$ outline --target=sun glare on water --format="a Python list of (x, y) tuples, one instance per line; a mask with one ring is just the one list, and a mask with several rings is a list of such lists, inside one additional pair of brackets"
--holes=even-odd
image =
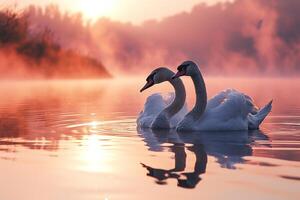
[(77, 10), (81, 11), (84, 16), (90, 19), (94, 20), (100, 17), (105, 16), (109, 16), (113, 11), (117, 3), (117, 0), (77, 0), (75, 6)]
[(109, 167), (107, 165), (107, 161), (109, 160), (109, 156), (105, 150), (104, 151), (103, 143), (101, 140), (100, 136), (93, 134), (84, 137), (83, 144), (82, 143), (83, 148), (81, 152), (80, 158), (83, 162), (81, 168), (82, 170), (90, 172), (99, 172), (108, 171)]
[(99, 132), (98, 131), (101, 125), (101, 122), (97, 121), (93, 121), (86, 123), (72, 126), (72, 128), (79, 128), (86, 129), (86, 135), (83, 136), (81, 145), (79, 155), (77, 156), (81, 162), (80, 169), (81, 170), (89, 172), (107, 172), (111, 170), (112, 168), (109, 164), (110, 160), (114, 158), (113, 157), (106, 148), (109, 143), (109, 137), (99, 134)]

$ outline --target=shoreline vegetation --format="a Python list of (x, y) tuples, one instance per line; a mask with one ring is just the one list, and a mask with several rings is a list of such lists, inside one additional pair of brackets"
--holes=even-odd
[(0, 10), (0, 79), (58, 79), (62, 78), (67, 79), (105, 78), (111, 78), (111, 75), (100, 61), (96, 59), (79, 53), (74, 50), (64, 48), (54, 39), (52, 30), (46, 28), (36, 31), (30, 29), (30, 22), (26, 13), (18, 13), (10, 9)]

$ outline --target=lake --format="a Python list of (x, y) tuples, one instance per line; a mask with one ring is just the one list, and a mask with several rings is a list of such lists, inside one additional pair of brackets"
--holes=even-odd
[[(145, 80), (138, 78), (106, 80), (50, 81), (2, 81), (0, 85), (1, 96), (0, 101), (0, 154), (1, 200), (60, 200), (70, 199), (75, 200), (154, 199), (245, 199), (299, 199), (300, 193), (300, 79), (273, 78), (269, 79), (258, 78), (248, 79), (207, 77), (206, 82), (209, 97), (226, 88), (235, 88), (250, 95), (259, 107), (274, 99), (272, 113), (266, 119), (259, 130), (242, 132), (211, 132), (177, 133), (173, 130), (158, 132), (136, 129), (136, 117), (142, 109), (147, 96), (155, 92), (167, 92), (173, 90), (168, 83), (155, 86), (140, 94), (139, 89), (144, 85)], [(188, 78), (184, 78), (188, 95), (188, 103), (191, 108), (194, 102), (194, 94), (191, 82)]]

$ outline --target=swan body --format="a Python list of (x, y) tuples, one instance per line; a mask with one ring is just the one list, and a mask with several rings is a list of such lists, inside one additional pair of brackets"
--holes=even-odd
[(203, 114), (200, 119), (196, 120), (189, 116), (186, 117), (178, 124), (177, 129), (179, 131), (189, 130), (196, 131), (237, 131), (258, 129), (260, 124), (266, 115), (270, 112), (271, 108), (271, 102), (263, 109), (259, 110), (254, 104), (250, 97), (236, 90), (232, 89), (228, 89), (221, 92), (208, 101), (206, 108)]
[(137, 122), (138, 127), (146, 128), (159, 129), (166, 129), (175, 128), (178, 123), (183, 117), (187, 113), (187, 109), (185, 105), (186, 92), (183, 84), (180, 79), (174, 80), (172, 78), (175, 74), (170, 70), (164, 67), (160, 67), (151, 72), (151, 74), (146, 78), (147, 82), (145, 86), (141, 90), (141, 92), (146, 89), (156, 84), (161, 83), (167, 81), (174, 87), (176, 93), (169, 93), (166, 97), (158, 93), (153, 94), (147, 98), (143, 111), (139, 115)]
[(254, 104), (252, 99), (247, 95), (233, 89), (228, 89), (219, 93), (211, 99), (207, 101), (206, 89), (204, 80), (198, 67), (193, 61), (186, 61), (178, 67), (178, 73), (172, 78), (176, 78), (183, 75), (191, 76), (194, 83), (196, 95), (196, 103), (194, 107), (183, 119), (177, 126), (177, 131), (237, 131), (259, 129), (259, 126), (265, 118), (270, 113), (272, 106), (272, 100), (262, 109), (258, 109)]
[[(177, 125), (183, 118), (186, 114), (188, 110), (186, 105), (184, 105), (182, 109), (177, 113), (169, 119), (166, 118), (164, 114), (159, 114), (174, 100), (175, 94), (173, 93), (169, 93), (165, 95), (164, 95), (160, 93), (155, 93), (146, 98), (146, 102), (144, 106), (144, 108), (140, 113), (138, 117), (137, 122), (138, 127), (147, 128), (156, 127), (175, 128)], [(152, 123), (156, 120), (155, 124)]]

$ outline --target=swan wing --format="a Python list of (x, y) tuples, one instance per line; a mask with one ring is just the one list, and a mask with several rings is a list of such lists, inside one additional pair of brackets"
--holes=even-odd
[(254, 130), (259, 129), (260, 125), (266, 117), (271, 111), (272, 107), (272, 100), (262, 108), (260, 109), (255, 105), (251, 97), (245, 94), (233, 89), (229, 89), (222, 93), (222, 95), (217, 95), (220, 97), (225, 97), (222, 102), (213, 108), (212, 109), (212, 113), (214, 113), (219, 121), (229, 125), (229, 127), (238, 127), (238, 125), (244, 124), (245, 120), (246, 120), (249, 130)]
[(204, 114), (202, 118), (197, 121), (195, 125), (195, 130), (211, 130), (209, 131), (217, 130), (221, 131), (232, 130), (248, 130), (248, 125), (247, 116), (254, 108), (252, 100), (250, 97), (236, 90), (232, 89), (228, 89), (223, 91), (222, 91), (211, 99), (209, 100), (208, 105)]
[[(138, 127), (148, 128), (152, 126), (151, 125), (153, 121), (163, 109), (167, 107), (173, 101), (175, 97), (175, 93), (171, 92), (170, 93), (164, 94), (164, 95), (160, 93), (155, 93), (147, 97), (143, 110), (140, 113), (138, 117), (137, 122)], [(183, 120), (182, 119), (186, 114), (188, 110), (187, 109), (187, 105), (185, 104), (183, 108), (175, 115), (170, 119), (170, 123), (171, 127), (175, 127), (179, 121)]]
[(247, 117), (248, 113), (252, 111), (254, 107), (254, 104), (252, 103), (252, 99), (248, 96), (236, 90), (232, 89), (228, 89), (226, 90), (221, 92), (210, 100), (209, 101), (209, 105), (207, 108), (208, 113), (212, 116), (216, 117), (217, 119), (227, 121), (230, 119), (237, 118), (241, 118), (243, 119)]
[(222, 91), (218, 93), (218, 94), (214, 96), (210, 99), (209, 100), (207, 103), (207, 105), (206, 109), (208, 110), (218, 107), (223, 102), (227, 95), (227, 89), (226, 91)]
[(256, 113), (255, 114), (249, 113), (248, 116), (248, 126), (250, 130), (260, 129), (259, 128), (259, 126), (265, 118), (271, 111), (272, 107), (272, 104), (273, 100), (271, 100), (271, 101)]
[(147, 97), (143, 110), (140, 113), (138, 117), (137, 122), (138, 127), (143, 127), (145, 128), (150, 127), (151, 124), (155, 117), (166, 107), (166, 103), (161, 93), (155, 93)]

